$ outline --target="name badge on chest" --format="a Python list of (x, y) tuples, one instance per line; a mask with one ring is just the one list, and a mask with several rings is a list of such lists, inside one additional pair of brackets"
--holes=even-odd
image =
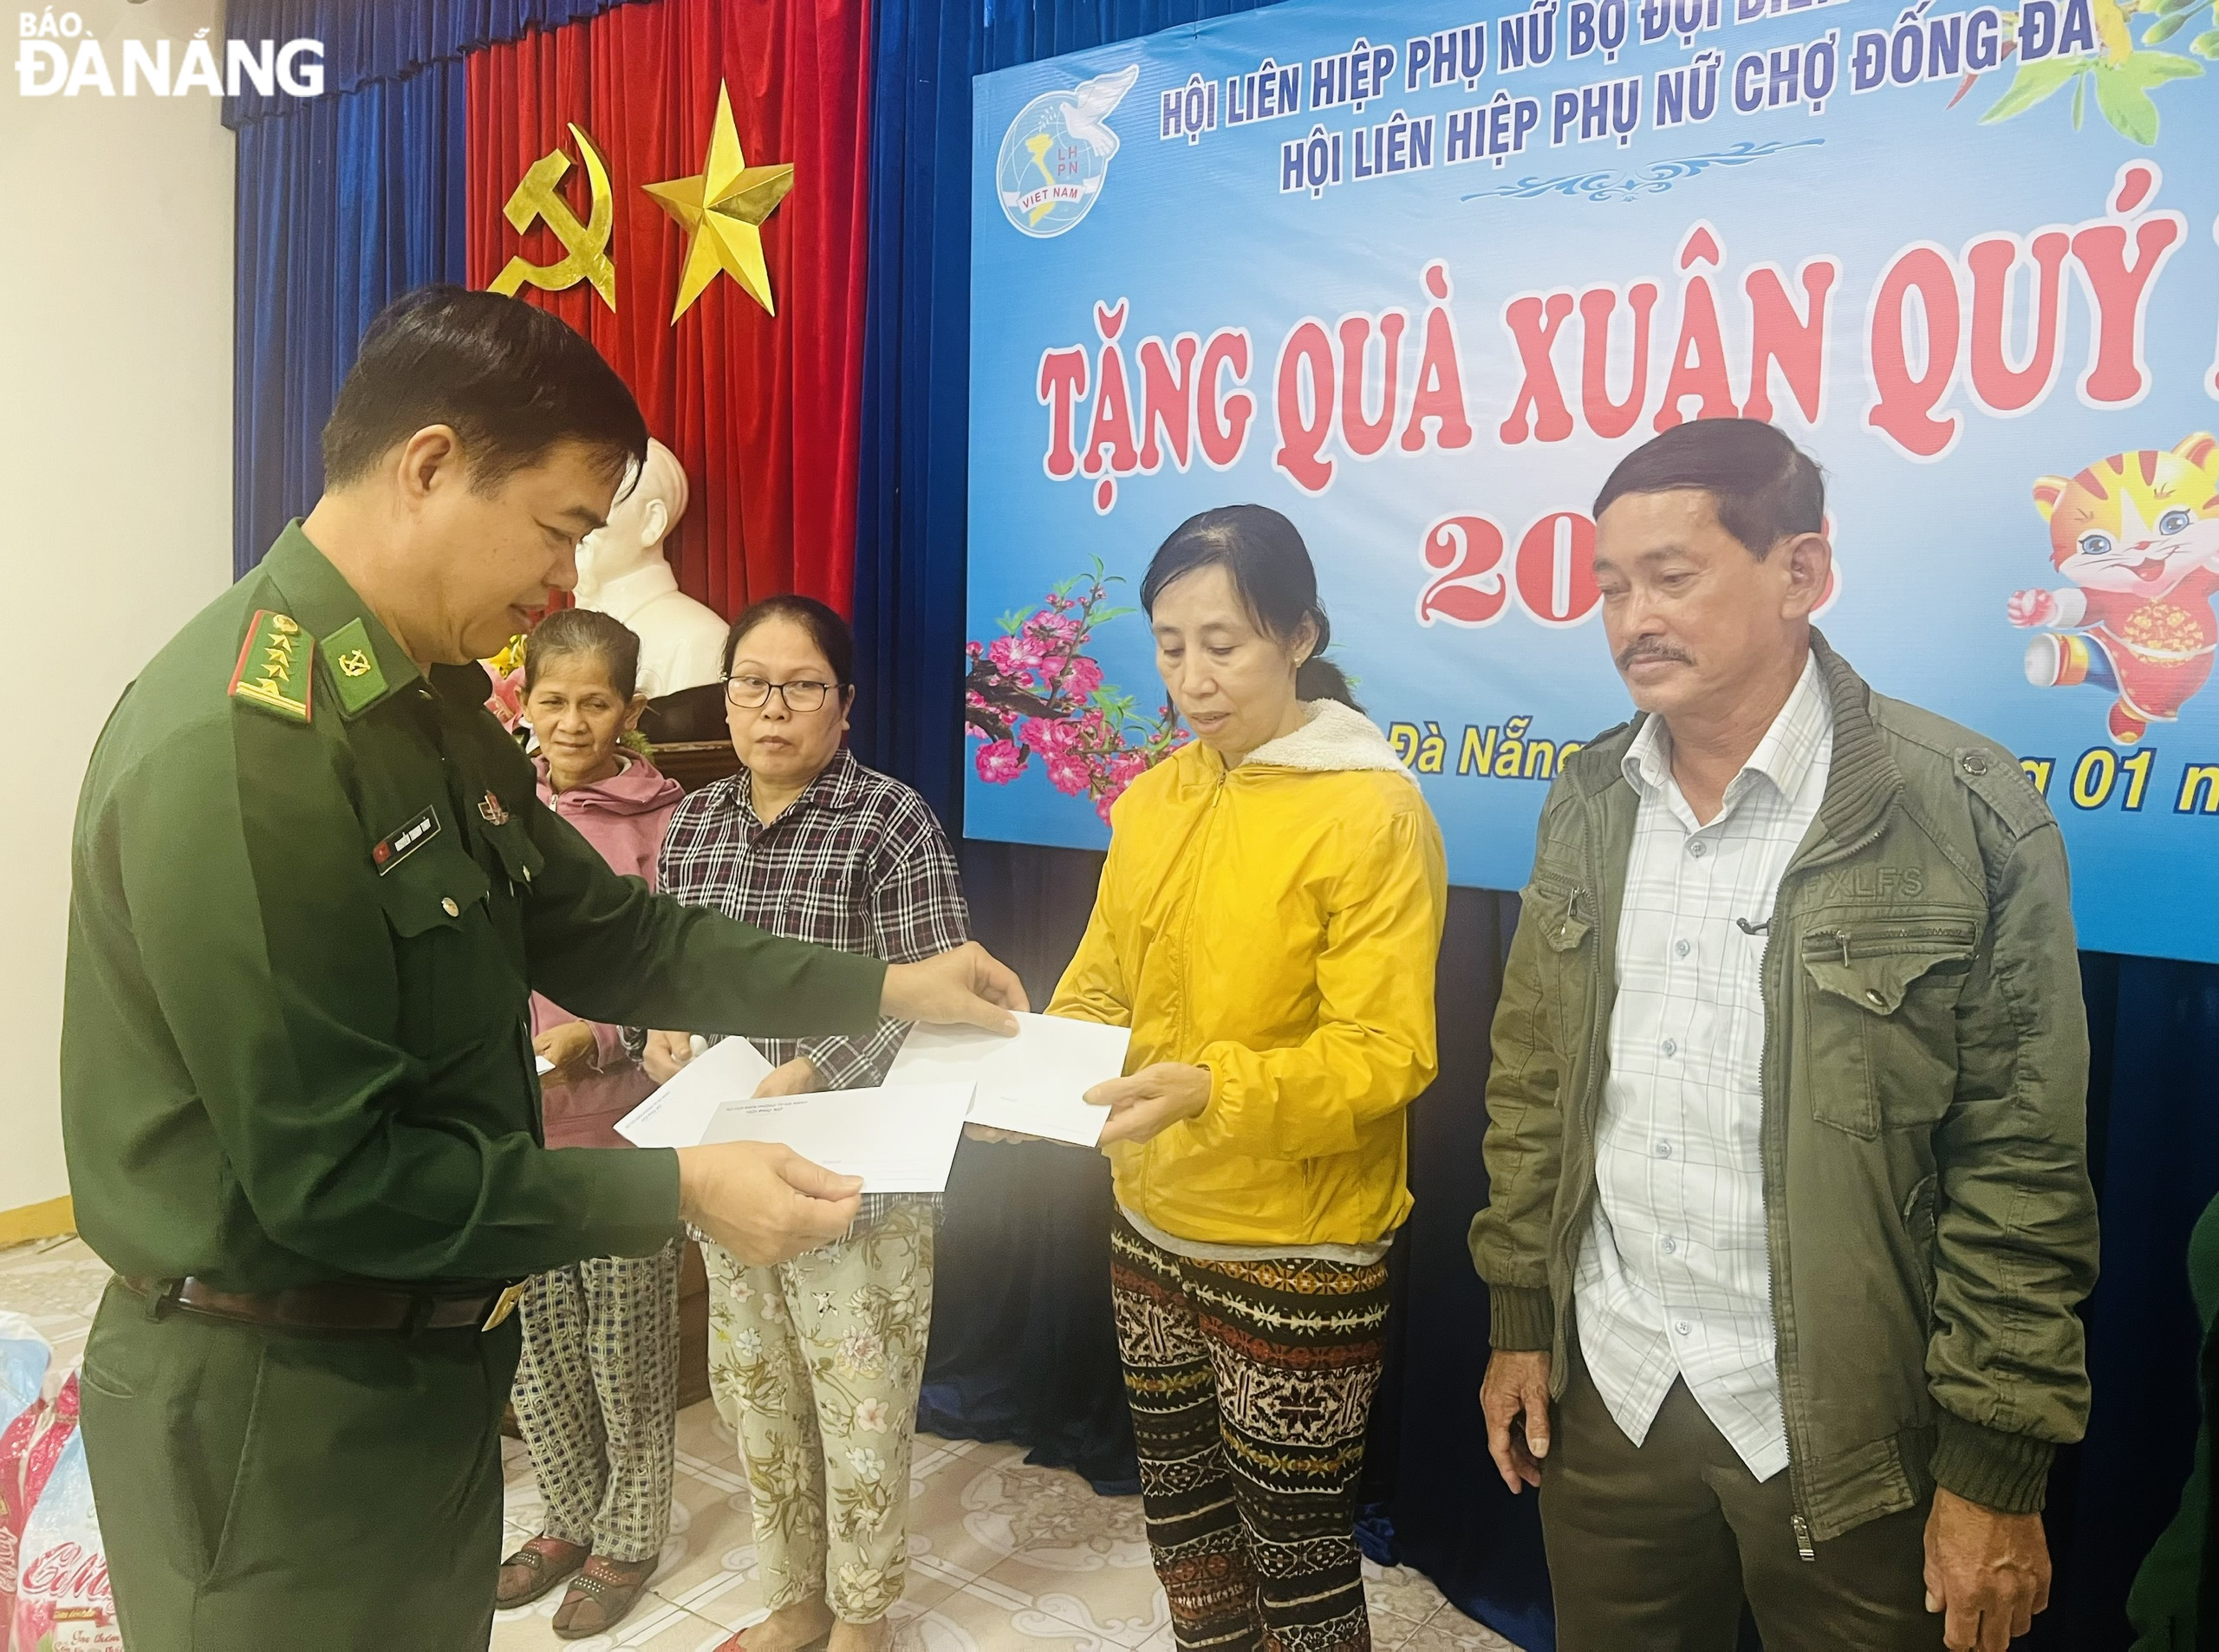
[(370, 857), (379, 875), (383, 876), (424, 844), (437, 836), (440, 829), (436, 808), (428, 808), (406, 825), (373, 846)]

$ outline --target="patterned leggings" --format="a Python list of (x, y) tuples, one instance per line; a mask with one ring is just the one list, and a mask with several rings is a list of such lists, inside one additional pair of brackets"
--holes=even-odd
[(1353, 1529), (1366, 1423), (1383, 1363), (1388, 1270), (1296, 1259), (1241, 1263), (1188, 1260), (1152, 1246), (1120, 1217), (1112, 1226), (1112, 1289), (1151, 1549), (1181, 1652), (1369, 1652), (1370, 1636)]
[(678, 1247), (674, 1244), (647, 1258), (589, 1259), (532, 1278), (519, 1304), (524, 1349), (511, 1398), (544, 1502), (543, 1535), (588, 1547), (607, 1559), (633, 1563), (659, 1555), (670, 1532), (680, 1346)]

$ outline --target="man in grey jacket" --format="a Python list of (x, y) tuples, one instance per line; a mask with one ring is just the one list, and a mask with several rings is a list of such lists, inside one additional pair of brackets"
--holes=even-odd
[(1746, 1597), (1771, 1652), (1803, 1649), (2002, 1649), (2046, 1605), (2050, 1567), (2039, 1514), (2053, 1447), (2080, 1437), (2088, 1401), (2078, 1304), (2094, 1282), (2097, 1225), (2084, 1144), (2086, 1039), (2063, 849), (2056, 822), (2009, 754), (1973, 732), (1871, 690), (1810, 624), (1832, 579), (1818, 467), (1769, 425), (1734, 419), (1677, 426), (1623, 460), (1598, 496), (1596, 569), (1612, 656), (1643, 715), (1568, 759), (1549, 797), (1493, 1029), (1487, 1155), (1492, 1191), (1470, 1233), (1474, 1264), (1491, 1288), (1493, 1352), (1482, 1391), (1493, 1456), (1512, 1490), (1539, 1486), (1565, 1652), (1730, 1649)]

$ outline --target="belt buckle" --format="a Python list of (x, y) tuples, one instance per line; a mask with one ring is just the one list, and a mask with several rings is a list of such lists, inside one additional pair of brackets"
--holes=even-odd
[(507, 1286), (500, 1292), (481, 1329), (481, 1332), (491, 1332), (511, 1317), (527, 1289), (529, 1281), (521, 1281)]

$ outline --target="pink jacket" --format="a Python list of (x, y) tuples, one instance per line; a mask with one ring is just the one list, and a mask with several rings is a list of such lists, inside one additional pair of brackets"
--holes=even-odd
[[(545, 758), (537, 759), (540, 800), (577, 829), (615, 871), (655, 884), (657, 858), (667, 824), (684, 794), (681, 787), (642, 758), (622, 752), (622, 767), (615, 777), (556, 794), (551, 790)], [(637, 1064), (625, 1058), (620, 1028), (594, 1024), (600, 1072), (544, 1090), (544, 1125), (550, 1147), (620, 1147), (627, 1145), (614, 1131), (613, 1125), (653, 1091), (654, 1086)], [(531, 1002), (533, 1036), (578, 1018), (536, 992)]]

